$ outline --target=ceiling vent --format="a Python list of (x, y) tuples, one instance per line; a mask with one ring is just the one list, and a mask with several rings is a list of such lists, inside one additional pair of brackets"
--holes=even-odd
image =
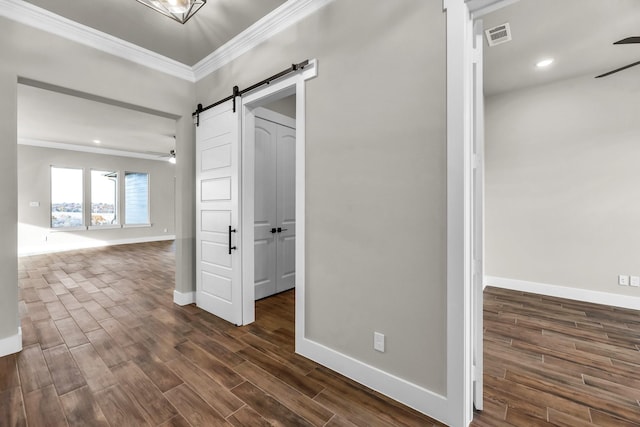
[(508, 42), (512, 40), (511, 34), (510, 27), (509, 23), (505, 23), (489, 29), (485, 30), (485, 32), (488, 44), (491, 47), (504, 43)]

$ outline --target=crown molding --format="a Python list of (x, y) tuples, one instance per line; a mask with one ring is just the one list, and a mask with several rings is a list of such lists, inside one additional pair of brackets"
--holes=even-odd
[(289, 0), (278, 7), (209, 55), (194, 65), (193, 69), (196, 82), (214, 72), (275, 35), (335, 0)]
[(23, 145), (37, 147), (90, 153), (116, 156), (158, 161), (168, 161), (170, 157), (169, 153), (139, 152), (128, 151), (102, 147), (88, 146), (77, 144), (23, 138), (19, 138), (17, 142), (19, 145)]
[(0, 15), (7, 18), (96, 49), (130, 61), (191, 82), (195, 82), (193, 68), (174, 60), (134, 44), (73, 21), (21, 0), (0, 0)]
[(288, 0), (193, 66), (189, 66), (134, 44), (76, 22), (21, 0), (0, 0), (0, 15), (7, 18), (113, 55), (187, 81), (195, 82), (214, 72), (265, 41), (335, 0)]

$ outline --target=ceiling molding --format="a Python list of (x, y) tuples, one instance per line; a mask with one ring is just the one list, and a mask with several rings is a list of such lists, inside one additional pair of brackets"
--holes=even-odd
[(193, 66), (196, 82), (214, 72), (265, 41), (326, 5), (334, 0), (288, 0), (235, 37), (208, 56)]
[(133, 62), (191, 82), (195, 82), (193, 68), (174, 60), (134, 44), (73, 21), (21, 0), (0, 0), (0, 15), (18, 22), (102, 51)]
[(126, 41), (63, 17), (21, 0), (0, 0), (0, 15), (23, 24), (48, 32), (130, 61), (191, 82), (195, 82), (214, 72), (273, 36), (301, 20), (334, 0), (288, 0), (192, 67)]
[(473, 18), (476, 19), (495, 11), (512, 4), (520, 0), (465, 0), (468, 5), (470, 13), (471, 13)]
[(158, 161), (168, 161), (170, 156), (169, 153), (140, 152), (136, 152), (99, 147), (81, 145), (77, 144), (57, 142), (33, 139), (19, 138), (17, 142), (20, 145), (73, 151), (107, 155), (142, 159)]

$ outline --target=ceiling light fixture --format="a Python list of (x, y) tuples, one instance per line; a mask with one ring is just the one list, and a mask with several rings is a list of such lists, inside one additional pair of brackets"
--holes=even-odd
[(536, 63), (536, 67), (539, 68), (545, 68), (551, 65), (554, 61), (552, 58), (548, 58), (540, 61)]
[(100, 144), (101, 142), (100, 140), (96, 139), (95, 139), (92, 141), (96, 144)]
[(174, 20), (183, 24), (187, 22), (206, 2), (208, 0), (136, 0), (139, 2)]

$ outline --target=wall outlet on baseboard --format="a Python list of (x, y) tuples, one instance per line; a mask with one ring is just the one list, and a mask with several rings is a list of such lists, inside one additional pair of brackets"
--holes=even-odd
[(381, 333), (377, 332), (374, 332), (374, 350), (381, 352), (385, 352), (385, 335)]
[(621, 286), (628, 286), (629, 284), (629, 276), (625, 275), (619, 275), (618, 278), (618, 284)]
[(640, 287), (640, 276), (630, 276), (630, 280), (629, 285), (635, 287)]

